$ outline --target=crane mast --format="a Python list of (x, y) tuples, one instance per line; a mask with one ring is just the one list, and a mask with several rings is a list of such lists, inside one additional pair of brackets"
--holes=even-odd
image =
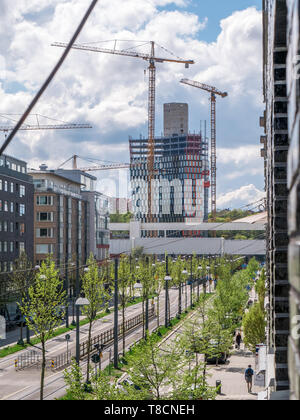
[(216, 174), (217, 176), (217, 163), (216, 165), (217, 156), (216, 149), (217, 151), (216, 142), (216, 94), (223, 98), (228, 96), (228, 92), (222, 92), (216, 88), (212, 86), (195, 81), (192, 81), (188, 79), (182, 79), (180, 82), (187, 85), (201, 89), (210, 93), (211, 111), (211, 207), (212, 221), (215, 222), (216, 220), (217, 204), (216, 196), (217, 184)]
[[(91, 46), (76, 44), (73, 45), (73, 49), (111, 54), (115, 55), (126, 56), (143, 59), (149, 62), (149, 68), (148, 66), (149, 74), (148, 99), (148, 155), (147, 159), (148, 175), (148, 222), (152, 222), (153, 218), (151, 210), (152, 194), (151, 185), (154, 178), (155, 148), (155, 110), (156, 88), (156, 63), (162, 63), (166, 62), (175, 63), (183, 63), (187, 69), (190, 64), (194, 64), (193, 60), (174, 59), (159, 57), (155, 56), (155, 42), (150, 41), (151, 49), (150, 54), (139, 53), (135, 51), (117, 50), (116, 48), (112, 49), (108, 49)], [(59, 42), (51, 44), (53, 46), (65, 48), (67, 44)]]

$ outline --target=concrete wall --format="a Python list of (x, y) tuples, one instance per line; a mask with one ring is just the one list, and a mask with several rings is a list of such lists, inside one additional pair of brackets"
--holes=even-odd
[(300, 153), (299, 140), (300, 142), (299, 129), (300, 113), (299, 108), (300, 104), (299, 81), (299, 71), (296, 66), (299, 61), (299, 43), (300, 39), (299, 26), (299, 17), (300, 9), (299, 0), (291, 0), (287, 2), (288, 8), (288, 33), (287, 80), (288, 110), (289, 149), (288, 154), (288, 178), (289, 200), (288, 210), (289, 212), (288, 223), (290, 240), (289, 243), (289, 269), (290, 291), (290, 329), (291, 333), (289, 339), (289, 355), (288, 360), (290, 384), (290, 398), (300, 400), (300, 340), (299, 336), (300, 330), (299, 326), (300, 316), (300, 266), (299, 262), (300, 248), (300, 165), (299, 157)]
[(188, 134), (189, 127), (188, 122), (188, 104), (182, 103), (169, 103), (164, 105), (164, 137), (170, 137), (174, 134), (180, 135), (181, 134)]
[(145, 238), (139, 239), (135, 238), (130, 240), (127, 239), (123, 240), (117, 239), (110, 242), (110, 253), (115, 254), (126, 253), (130, 252), (132, 248), (143, 247), (145, 253), (162, 255), (166, 252), (170, 255), (174, 254), (177, 255), (191, 254), (195, 252), (198, 255), (220, 255), (223, 253), (233, 255), (250, 255), (264, 256), (266, 252), (265, 240), (222, 240), (222, 238), (171, 238)]

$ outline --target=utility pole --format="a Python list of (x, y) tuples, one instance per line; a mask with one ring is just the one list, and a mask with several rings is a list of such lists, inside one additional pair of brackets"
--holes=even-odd
[(190, 283), (191, 281), (190, 286), (190, 304), (192, 310), (193, 304), (193, 256), (191, 256), (191, 270)]
[[(79, 305), (75, 305), (76, 311), (76, 362), (78, 366), (80, 362), (80, 307)], [(76, 264), (76, 298), (77, 300), (80, 296), (80, 292), (79, 275), (79, 256), (77, 251)]]
[(118, 367), (118, 260), (116, 257), (115, 262), (115, 271), (114, 292), (114, 368), (117, 369)]

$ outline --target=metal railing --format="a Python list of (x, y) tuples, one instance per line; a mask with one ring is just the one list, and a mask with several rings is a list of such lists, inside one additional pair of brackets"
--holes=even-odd
[[(19, 356), (15, 361), (15, 370), (21, 370), (29, 368), (33, 368), (40, 369), (42, 366), (42, 353), (35, 351), (29, 351)], [(71, 356), (72, 358), (71, 352), (66, 352), (51, 358), (46, 358), (46, 369), (50, 369), (55, 370), (63, 368), (69, 365), (71, 361)]]
[[(92, 338), (90, 342), (90, 353), (94, 352), (94, 345), (106, 345), (110, 343), (114, 340), (114, 328), (111, 328)], [(136, 316), (125, 321), (125, 333), (126, 333), (140, 325), (145, 321), (145, 314), (140, 314)], [(88, 353), (88, 340), (80, 344), (80, 358), (85, 357)], [(149, 308), (149, 319), (150, 319), (156, 316), (154, 307)], [(118, 335), (120, 338), (123, 334), (123, 323), (119, 323), (118, 328)]]

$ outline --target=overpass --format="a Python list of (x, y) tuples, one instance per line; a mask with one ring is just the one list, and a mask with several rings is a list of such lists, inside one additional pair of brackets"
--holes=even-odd
[[(111, 223), (109, 227), (111, 232), (124, 232), (128, 234), (128, 238), (124, 239), (119, 238), (110, 240), (110, 254), (130, 253), (132, 249), (139, 247), (143, 247), (146, 253), (161, 255), (166, 252), (171, 255), (190, 254), (194, 252), (198, 255), (216, 255), (229, 254), (233, 255), (262, 256), (266, 255), (266, 244), (264, 239), (248, 240), (225, 240), (224, 238), (168, 237), (168, 232), (187, 232), (200, 231), (204, 232), (213, 231), (265, 231), (265, 223), (252, 222), (254, 223), (236, 221), (229, 223), (145, 223), (137, 221), (132, 221), (129, 223)], [(142, 232), (155, 231), (159, 237), (152, 238), (142, 237)]]

